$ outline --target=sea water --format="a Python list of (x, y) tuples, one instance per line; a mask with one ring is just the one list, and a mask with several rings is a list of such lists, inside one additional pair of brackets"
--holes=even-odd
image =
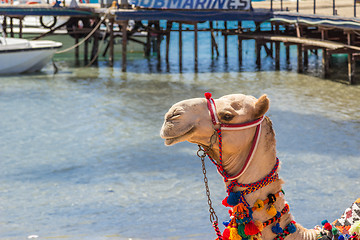
[[(176, 36), (172, 38), (169, 66), (162, 57), (160, 67), (155, 55), (145, 60), (141, 54), (129, 54), (127, 73), (122, 73), (120, 55), (116, 55), (114, 67), (109, 67), (106, 59), (100, 56), (98, 66), (75, 65), (72, 54), (55, 56), (55, 63), (59, 71), (55, 74), (51, 63), (38, 73), (25, 75), (0, 77), (0, 240), (38, 239), (214, 239), (215, 235), (210, 224), (200, 159), (196, 156), (197, 146), (187, 143), (166, 147), (159, 135), (164, 115), (171, 106), (180, 100), (203, 96), (204, 92), (210, 91), (215, 98), (232, 93), (242, 93), (257, 96), (267, 94), (272, 104), (267, 114), (273, 122), (277, 141), (277, 151), (281, 164), (280, 177), (285, 180), (284, 190), (295, 220), (310, 229), (325, 219), (334, 220), (360, 195), (360, 87), (347, 85), (334, 80), (347, 78), (343, 60), (340, 56), (333, 64), (332, 80), (321, 79), (320, 58), (310, 54), (310, 67), (305, 74), (297, 74), (294, 53), (290, 64), (286, 64), (282, 54), (281, 71), (274, 71), (274, 60), (263, 53), (261, 69), (255, 65), (254, 42), (244, 41), (243, 65), (239, 65), (237, 56), (236, 37), (229, 37), (229, 58), (224, 60), (222, 36), (216, 36), (221, 54), (218, 58), (210, 56), (210, 42), (208, 34), (200, 33), (198, 73), (194, 69), (193, 34), (184, 32), (183, 68), (179, 69)], [(221, 205), (221, 201), (226, 195), (224, 184), (212, 165), (206, 161), (212, 201), (220, 222), (228, 220), (227, 209)]]

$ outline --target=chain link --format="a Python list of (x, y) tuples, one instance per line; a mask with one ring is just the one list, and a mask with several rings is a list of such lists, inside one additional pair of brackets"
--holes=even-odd
[(213, 207), (212, 208), (212, 203), (210, 195), (210, 192), (208, 184), (208, 179), (206, 175), (205, 160), (206, 154), (206, 150), (204, 149), (199, 145), (199, 150), (197, 151), (197, 155), (201, 158), (202, 164), (202, 169), (204, 177), (204, 181), (206, 193), (206, 195), (208, 199), (207, 201), (208, 201), (210, 216), (210, 221), (211, 223), (218, 222), (218, 218)]

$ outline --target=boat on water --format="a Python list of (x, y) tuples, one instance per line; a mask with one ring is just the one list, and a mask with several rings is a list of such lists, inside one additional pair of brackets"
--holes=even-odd
[(14, 38), (0, 37), (0, 74), (15, 74), (35, 72), (40, 70), (50, 61), (57, 50), (62, 47), (62, 43), (48, 40), (37, 40), (33, 41), (25, 39)]

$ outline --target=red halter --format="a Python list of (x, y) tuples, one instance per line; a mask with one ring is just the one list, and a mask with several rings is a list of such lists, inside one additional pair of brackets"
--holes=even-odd
[[(205, 96), (207, 100), (208, 109), (209, 109), (212, 121), (214, 125), (219, 125), (220, 127), (216, 130), (218, 134), (219, 138), (219, 164), (215, 161), (208, 155), (211, 161), (215, 164), (217, 168), (219, 173), (224, 177), (225, 181), (229, 180), (233, 180), (239, 178), (246, 170), (250, 164), (253, 158), (254, 153), (257, 147), (259, 138), (261, 131), (261, 124), (264, 119), (264, 116), (252, 121), (239, 124), (224, 124), (220, 122), (217, 116), (216, 112), (216, 108), (214, 100), (212, 97), (211, 93), (207, 92)], [(225, 171), (222, 165), (222, 141), (221, 130), (242, 130), (250, 128), (256, 126), (256, 130), (252, 145), (250, 149), (249, 153), (241, 170), (237, 174), (233, 176), (229, 176)]]

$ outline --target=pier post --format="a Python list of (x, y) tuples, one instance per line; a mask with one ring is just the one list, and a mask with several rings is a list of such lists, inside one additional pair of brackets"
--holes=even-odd
[[(290, 63), (290, 48), (289, 44), (287, 44), (285, 43), (286, 59), (286, 64), (289, 65)], [(285, 27), (285, 31), (287, 35), (288, 34), (289, 28), (287, 24)]]
[(166, 32), (166, 63), (168, 67), (169, 63), (169, 53), (170, 39), (170, 35), (172, 26), (172, 22), (171, 21), (167, 21)]
[(149, 57), (150, 56), (151, 46), (151, 34), (150, 30), (152, 22), (148, 21), (148, 25), (146, 31), (147, 29), (146, 42), (144, 53), (145, 57)]
[(19, 38), (22, 38), (23, 22), (23, 17), (20, 17), (19, 20)]
[[(324, 78), (328, 77), (329, 73), (329, 62), (330, 55), (328, 54), (328, 50), (325, 48), (323, 48), (322, 51), (322, 64), (323, 74)], [(328, 36), (328, 31), (323, 29), (321, 31), (321, 39), (323, 40), (327, 40)]]
[(155, 28), (157, 33), (156, 33), (157, 35), (156, 40), (156, 44), (157, 60), (157, 69), (160, 70), (161, 66), (161, 48), (160, 50), (162, 35), (160, 27), (160, 21), (156, 21), (155, 24)]
[(5, 35), (6, 38), (7, 34), (7, 18), (5, 15), (3, 18), (2, 28), (3, 26), (3, 31)]
[(198, 68), (198, 24), (199, 23), (195, 22), (194, 27), (194, 56), (195, 68), (195, 72), (197, 72)]
[[(255, 42), (256, 61), (256, 64), (259, 69), (261, 68), (261, 46), (262, 42), (259, 42), (261, 41), (256, 39)], [(259, 32), (261, 30), (260, 28), (260, 24), (259, 22), (255, 22), (255, 26), (256, 26), (255, 32)]]
[(303, 49), (304, 49), (304, 66), (307, 70), (308, 64), (308, 50), (305, 46)]
[(13, 17), (10, 17), (10, 37), (14, 37), (13, 22)]
[[(93, 36), (93, 45), (91, 53), (91, 63), (92, 65), (95, 61), (96, 63), (98, 59), (99, 45), (99, 34), (98, 30), (96, 30)], [(101, 19), (96, 19), (96, 21), (94, 23), (95, 27), (97, 25), (100, 20)]]
[(114, 33), (113, 29), (114, 25), (114, 20), (115, 19), (111, 18), (110, 23), (110, 32), (109, 49), (109, 65), (112, 67), (114, 63)]
[(128, 21), (123, 21), (121, 25), (122, 33), (122, 72), (126, 72), (127, 66), (127, 29)]
[(179, 23), (179, 69), (181, 73), (182, 70), (182, 23)]
[[(275, 68), (276, 70), (280, 70), (280, 42), (276, 41), (275, 44)], [(275, 31), (276, 35), (279, 35), (280, 31), (279, 33), (279, 26), (277, 23), (275, 26)]]
[[(76, 64), (79, 64), (79, 46), (76, 46), (75, 48), (75, 58)], [(79, 42), (79, 38), (77, 34), (75, 34), (75, 45), (77, 45)]]
[(298, 62), (298, 73), (302, 73), (303, 71), (303, 48), (302, 44), (297, 44), (297, 48)]
[(238, 55), (239, 65), (242, 65), (242, 38), (240, 36), (242, 29), (242, 22), (240, 21), (238, 21)]
[(89, 39), (85, 41), (84, 46), (84, 62), (87, 63), (88, 61), (88, 51)]
[(228, 47), (227, 42), (228, 42), (227, 27), (227, 21), (224, 21), (224, 29), (225, 27), (224, 32), (224, 54), (225, 60), (228, 56)]
[(214, 46), (213, 33), (214, 35), (213, 31), (214, 33), (213, 27), (213, 23), (211, 20), (209, 23), (210, 29), (211, 45), (211, 56), (213, 59), (214, 55)]
[[(352, 53), (348, 53), (348, 76), (349, 84), (355, 84), (355, 76), (356, 62), (353, 53), (351, 52)], [(354, 35), (352, 33), (348, 32), (347, 35), (347, 41), (348, 45), (352, 45), (354, 41)]]

